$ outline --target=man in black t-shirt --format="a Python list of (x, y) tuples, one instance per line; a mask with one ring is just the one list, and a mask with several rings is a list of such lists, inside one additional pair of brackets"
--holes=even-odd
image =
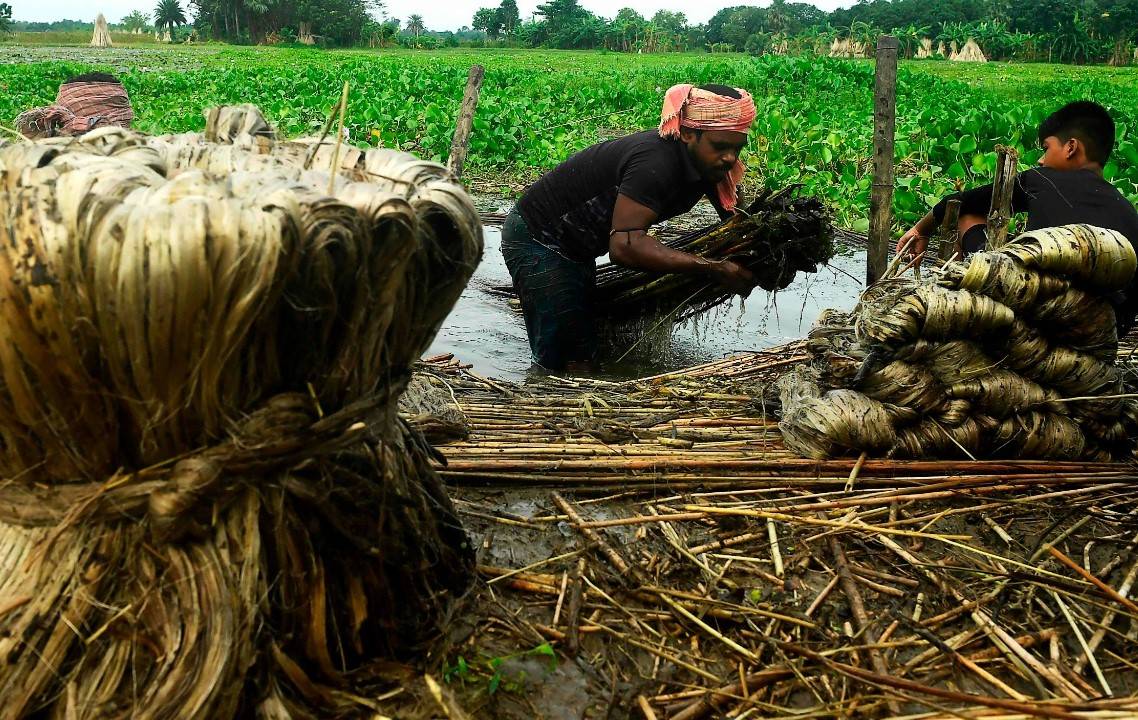
[[(1081, 101), (1068, 104), (1045, 119), (1038, 128), (1038, 140), (1044, 152), (1037, 167), (1018, 173), (1013, 191), (1012, 211), (1027, 213), (1026, 230), (1080, 223), (1115, 230), (1134, 244), (1138, 243), (1138, 210), (1103, 175), (1104, 166), (1114, 148), (1115, 130), (1113, 121), (1103, 106), (1091, 102)], [(962, 250), (967, 254), (982, 251), (986, 244), (986, 216), (991, 206), (993, 186), (988, 184), (943, 199), (898, 241), (898, 251), (911, 240), (909, 253), (914, 256), (926, 250), (928, 237), (943, 220), (947, 200), (954, 198), (961, 201), (959, 226)], [(1132, 327), (1138, 308), (1138, 280), (1137, 276), (1125, 291), (1112, 298), (1120, 335)]]
[(529, 187), (503, 225), (502, 252), (521, 303), (534, 361), (547, 369), (557, 370), (592, 360), (595, 347), (593, 296), (595, 288), (595, 258), (608, 253), (612, 262), (648, 271), (701, 274), (743, 295), (756, 284), (751, 272), (731, 261), (713, 261), (666, 247), (647, 232), (652, 224), (687, 212), (705, 195), (724, 219), (735, 211), (737, 187), (744, 170), (738, 159), (756, 112), (752, 98), (744, 90), (718, 85), (703, 86), (677, 85), (666, 92), (660, 128), (597, 144), (575, 154)]

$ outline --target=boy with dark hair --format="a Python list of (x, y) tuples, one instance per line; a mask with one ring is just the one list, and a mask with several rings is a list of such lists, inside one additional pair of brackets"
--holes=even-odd
[[(1103, 177), (1103, 169), (1114, 147), (1115, 137), (1114, 123), (1106, 109), (1093, 101), (1077, 101), (1064, 106), (1045, 119), (1038, 128), (1038, 141), (1044, 152), (1037, 166), (1017, 174), (1012, 199), (1012, 212), (1027, 212), (1026, 230), (1081, 223), (1118, 231), (1133, 244), (1138, 244), (1138, 211), (1120, 192)], [(986, 218), (991, 206), (993, 186), (989, 184), (946, 197), (899, 239), (897, 250), (909, 243), (908, 253), (913, 257), (925, 251), (929, 235), (942, 223), (948, 199), (961, 200), (959, 226), (962, 250), (965, 255), (983, 250), (986, 244)], [(1138, 281), (1137, 277), (1127, 289), (1113, 299), (1120, 336), (1132, 326), (1138, 309)]]

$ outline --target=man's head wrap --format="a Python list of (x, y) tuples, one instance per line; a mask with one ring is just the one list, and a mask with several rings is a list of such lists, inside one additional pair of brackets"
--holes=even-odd
[(123, 86), (117, 81), (79, 81), (63, 83), (59, 88), (55, 102), (51, 105), (30, 110), (23, 113), (16, 119), (16, 127), (24, 135), (31, 138), (80, 135), (98, 127), (111, 126), (130, 128), (134, 116), (129, 98)]
[[(670, 87), (664, 96), (659, 132), (661, 137), (679, 139), (681, 127), (702, 130), (730, 131), (747, 133), (756, 115), (756, 109), (752, 96), (744, 90), (736, 88), (741, 97), (737, 98), (722, 95), (687, 84), (680, 84)], [(725, 210), (733, 210), (737, 202), (737, 186), (745, 171), (745, 166), (738, 160), (726, 177), (718, 185), (718, 197)]]

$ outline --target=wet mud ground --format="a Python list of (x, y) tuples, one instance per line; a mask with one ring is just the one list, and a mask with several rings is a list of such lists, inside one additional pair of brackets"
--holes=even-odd
[[(790, 521), (773, 524), (715, 513), (671, 522), (642, 521), (652, 514), (680, 515), (694, 505), (754, 508), (859, 503), (879, 490), (804, 483), (767, 487), (752, 478), (733, 490), (689, 485), (676, 490), (662, 477), (660, 482), (588, 491), (571, 484), (561, 487), (479, 487), (461, 481), (448, 489), (477, 554), (478, 581), (456, 609), (448, 630), (422, 666), (439, 688), (425, 691), (421, 676), (404, 684), (405, 717), (582, 719), (975, 717), (958, 702), (893, 691), (852, 678), (847, 667), (908, 679), (948, 692), (1003, 697), (1100, 697), (1104, 694), (1087, 668), (1073, 674), (1080, 648), (1052, 595), (1079, 592), (1039, 550), (1060, 537), (1064, 550), (1117, 585), (1133, 562), (1133, 527), (1118, 524), (1119, 513), (1134, 512), (1134, 491), (1096, 498), (1095, 491), (1032, 489), (1025, 496), (993, 498), (983, 491), (872, 507), (855, 518), (915, 532), (883, 540), (869, 532), (843, 532)], [(853, 307), (860, 289), (865, 253), (854, 249), (771, 299), (761, 292), (689, 327), (678, 327), (664, 350), (604, 369), (603, 379), (616, 380), (674, 370), (739, 351), (773, 347), (804, 335), (821, 309)], [(497, 228), (487, 228), (486, 257), (430, 352), (452, 353), (480, 376), (512, 381), (541, 380), (529, 364), (522, 319), (486, 287), (510, 282), (497, 247)], [(1138, 623), (1110, 634), (1098, 655), (1115, 697), (1138, 694), (1138, 667), (1127, 649), (1138, 650)], [(1044, 665), (1024, 671), (979, 628), (988, 617)], [(1088, 635), (1104, 607), (1099, 597), (1079, 613)], [(626, 525), (597, 526), (590, 537), (582, 527), (631, 517), (642, 519)], [(559, 504), (558, 493), (581, 515), (574, 521)], [(973, 550), (964, 553), (941, 539), (959, 538)], [(844, 522), (852, 515), (827, 509), (829, 522)], [(1136, 706), (1110, 713), (1109, 717), (1138, 717)], [(852, 592), (838, 579), (841, 565), (848, 568)], [(949, 487), (962, 472), (936, 473)], [(1041, 573), (1057, 585), (1039, 584)], [(827, 653), (811, 659), (797, 653)]]

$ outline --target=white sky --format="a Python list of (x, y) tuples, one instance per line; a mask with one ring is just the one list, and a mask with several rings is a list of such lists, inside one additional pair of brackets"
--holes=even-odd
[[(93, 21), (97, 12), (103, 12), (109, 21), (115, 23), (135, 9), (151, 13), (157, 0), (95, 0), (91, 2), (70, 0), (8, 0), (13, 8), (13, 19), (24, 21), (48, 21), (71, 19)], [(386, 11), (389, 16), (398, 17), (405, 23), (408, 15), (416, 13), (423, 15), (425, 26), (431, 30), (455, 30), (469, 24), (474, 13), (479, 7), (496, 7), (501, 0), (435, 0), (429, 3), (422, 0), (386, 0)], [(720, 9), (736, 5), (753, 4), (766, 7), (770, 0), (751, 2), (744, 0), (711, 0), (707, 2), (692, 2), (688, 0), (581, 0), (582, 6), (601, 16), (611, 18), (623, 7), (631, 7), (647, 17), (662, 9), (685, 12), (690, 23), (704, 23)], [(815, 0), (813, 4), (825, 11), (852, 5), (854, 0)], [(528, 19), (541, 0), (517, 0), (523, 19)], [(183, 8), (188, 6), (187, 0), (182, 0)]]

